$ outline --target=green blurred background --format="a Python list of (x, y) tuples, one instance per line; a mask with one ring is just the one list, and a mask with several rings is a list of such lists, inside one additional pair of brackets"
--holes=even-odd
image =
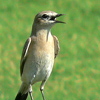
[[(37, 13), (46, 10), (51, 10), (59, 13), (63, 13), (67, 15), (60, 17), (59, 19), (66, 22), (66, 24), (65, 25), (61, 24), (55, 25), (52, 29), (52, 34), (56, 35), (58, 37), (60, 44), (60, 53), (55, 62), (54, 68), (52, 73), (51, 76), (47, 82), (45, 86), (44, 92), (45, 94), (46, 100), (100, 100), (100, 4), (99, 0), (0, 0), (0, 100), (14, 100), (15, 97), (18, 91), (21, 84), (20, 76), (19, 71), (19, 66), (22, 49), (25, 42), (28, 37), (30, 36), (32, 24), (35, 16)], [(42, 100), (42, 96), (40, 90), (39, 91), (40, 83), (38, 83), (33, 86), (33, 92), (34, 100)], [(30, 100), (30, 96), (29, 95), (28, 100)]]

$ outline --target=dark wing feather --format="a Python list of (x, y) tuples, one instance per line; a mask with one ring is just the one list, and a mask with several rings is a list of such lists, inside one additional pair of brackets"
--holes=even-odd
[(25, 62), (27, 57), (28, 52), (31, 42), (31, 37), (29, 37), (26, 42), (23, 49), (22, 54), (20, 65), (20, 75), (22, 75), (24, 67)]
[(53, 35), (54, 41), (54, 46), (55, 58), (56, 58), (59, 53), (60, 47), (59, 46), (59, 42), (57, 37)]

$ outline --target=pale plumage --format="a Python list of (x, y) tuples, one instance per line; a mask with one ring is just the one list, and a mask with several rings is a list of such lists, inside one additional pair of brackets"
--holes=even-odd
[(56, 22), (56, 17), (58, 17), (62, 15), (63, 14), (58, 14), (54, 12), (50, 11), (45, 11), (36, 15), (32, 29), (32, 33), (30, 37), (27, 40), (24, 46), (21, 59), (20, 66), (20, 73), (22, 81), (22, 84), (18, 93), (15, 100), (26, 100), (29, 92), (31, 97), (31, 100), (33, 100), (32, 91), (32, 85), (37, 82), (42, 81), (40, 88), (43, 98), (43, 100), (45, 100), (44, 94), (43, 91), (45, 83), (49, 77), (52, 71), (53, 66), (54, 62), (54, 60), (58, 54), (59, 52), (59, 42), (56, 36), (53, 36), (50, 31), (51, 27), (56, 23), (63, 23), (65, 22), (57, 21)]

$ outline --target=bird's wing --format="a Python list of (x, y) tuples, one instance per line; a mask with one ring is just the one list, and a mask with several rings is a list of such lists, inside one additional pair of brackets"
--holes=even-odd
[(31, 41), (31, 37), (29, 37), (26, 42), (23, 49), (22, 54), (20, 65), (20, 75), (22, 75), (24, 67), (25, 62), (27, 57), (28, 51), (30, 47)]
[(58, 38), (57, 37), (53, 35), (54, 41), (54, 47), (55, 57), (55, 59), (58, 54), (60, 49), (59, 44)]

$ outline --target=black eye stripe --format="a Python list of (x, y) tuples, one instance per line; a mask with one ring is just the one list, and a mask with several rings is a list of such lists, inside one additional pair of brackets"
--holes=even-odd
[(50, 20), (55, 20), (55, 17), (53, 15)]
[(55, 20), (56, 17), (54, 16), (50, 16), (46, 14), (43, 14), (41, 18), (45, 19), (49, 19), (50, 17), (50, 20)]
[(48, 18), (50, 17), (46, 14), (42, 15), (42, 18)]

